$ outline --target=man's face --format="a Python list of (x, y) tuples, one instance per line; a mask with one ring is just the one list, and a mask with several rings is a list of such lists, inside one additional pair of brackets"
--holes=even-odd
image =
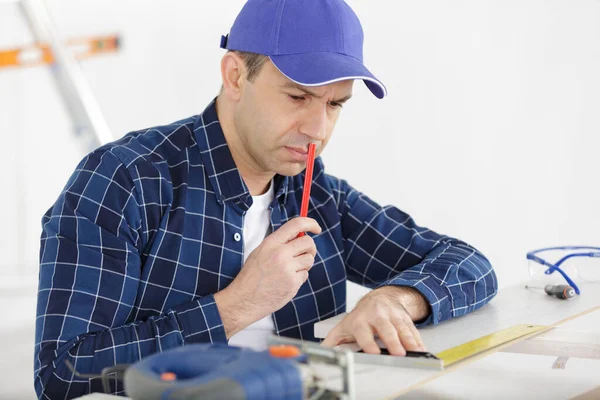
[(316, 87), (308, 87), (297, 85), (282, 74), (268, 59), (253, 82), (244, 82), (234, 116), (234, 124), (238, 135), (245, 148), (247, 160), (261, 172), (270, 172), (290, 176), (298, 174), (306, 167), (308, 144), (314, 142), (317, 146), (316, 154), (319, 155), (329, 141), (343, 103), (351, 97), (353, 81), (347, 80)]

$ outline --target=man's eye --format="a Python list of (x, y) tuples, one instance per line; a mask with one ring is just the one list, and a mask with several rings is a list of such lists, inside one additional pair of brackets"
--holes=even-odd
[(336, 108), (342, 108), (343, 106), (343, 104), (338, 102), (331, 102), (329, 103), (331, 107)]
[(292, 95), (288, 95), (292, 100), (297, 101), (301, 101), (305, 99), (304, 96), (298, 96)]

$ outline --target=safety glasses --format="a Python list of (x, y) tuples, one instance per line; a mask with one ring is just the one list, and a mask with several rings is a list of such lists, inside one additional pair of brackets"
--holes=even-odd
[[(547, 275), (551, 275), (556, 272), (562, 276), (570, 286), (572, 286), (577, 294), (580, 294), (580, 290), (575, 281), (584, 282), (600, 282), (600, 247), (574, 246), (564, 246), (560, 247), (551, 247), (535, 250), (527, 253), (527, 258), (529, 261), (529, 270), (531, 278), (538, 277), (542, 274)], [(547, 261), (552, 254), (559, 259), (554, 262)], [(540, 253), (544, 253), (544, 258), (539, 256)], [(566, 260), (572, 260), (567, 263)], [(579, 258), (576, 260), (570, 259)]]

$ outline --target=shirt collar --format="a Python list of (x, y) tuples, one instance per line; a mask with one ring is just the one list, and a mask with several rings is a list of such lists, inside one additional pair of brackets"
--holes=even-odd
[[(236, 166), (221, 127), (216, 108), (216, 99), (214, 99), (201, 114), (197, 116), (194, 125), (194, 135), (199, 148), (202, 160), (216, 197), (219, 203), (231, 201), (244, 205), (246, 209), (252, 204), (251, 195)], [(287, 201), (289, 177), (276, 174), (274, 178), (275, 198), (284, 203)]]

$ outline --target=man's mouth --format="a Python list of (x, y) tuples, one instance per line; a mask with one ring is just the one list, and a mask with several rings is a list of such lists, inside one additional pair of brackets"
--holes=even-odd
[(290, 149), (302, 154), (307, 154), (308, 152), (308, 147), (287, 147)]
[(294, 160), (294, 161), (301, 162), (306, 162), (308, 157), (308, 148), (297, 147), (293, 147), (285, 146), (285, 148)]

